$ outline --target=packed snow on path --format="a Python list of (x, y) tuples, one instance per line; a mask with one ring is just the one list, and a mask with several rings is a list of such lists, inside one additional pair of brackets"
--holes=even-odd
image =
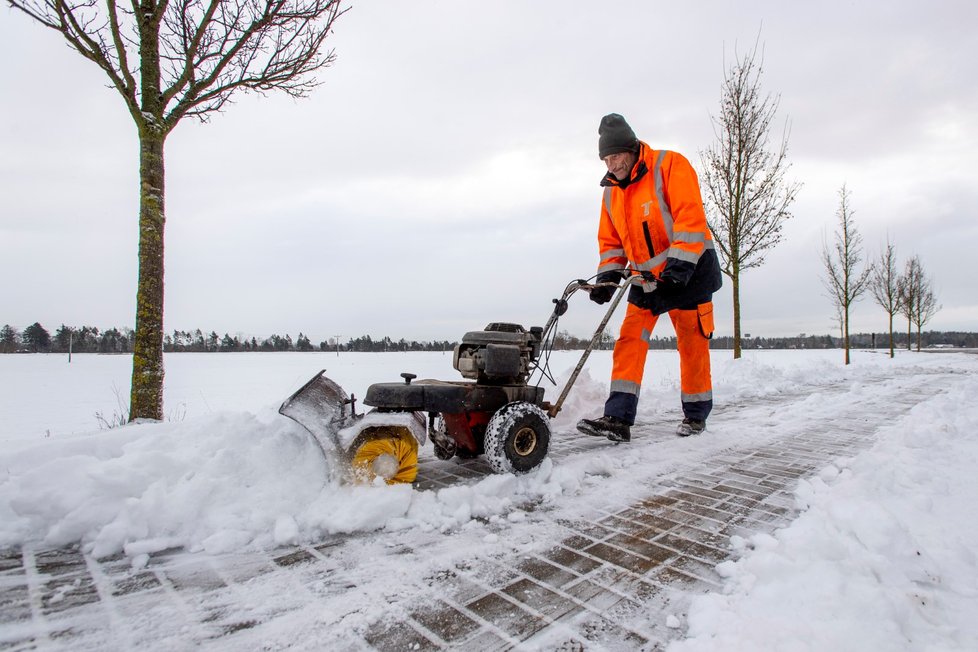
[[(438, 354), (180, 354), (168, 356), (166, 400), (171, 421), (99, 430), (93, 414), (110, 415), (127, 388), (128, 356), (76, 356), (69, 366), (62, 356), (0, 356), (0, 534), (0, 545), (60, 546), (81, 541), (84, 551), (99, 558), (123, 552), (137, 569), (156, 551), (178, 546), (204, 555), (319, 541), (331, 533), (474, 531), (463, 545), (484, 546), (494, 543), (480, 523), (520, 522), (520, 505), (533, 500), (557, 511), (586, 503), (600, 493), (639, 497), (653, 478), (700, 458), (704, 451), (751, 443), (751, 428), (714, 419), (705, 436), (661, 444), (633, 442), (626, 457), (614, 451), (546, 463), (526, 476), (489, 476), (465, 485), (425, 492), (406, 486), (349, 486), (342, 484), (308, 433), (276, 412), (279, 402), (320, 369), (360, 397), (370, 382), (395, 380), (402, 370), (433, 378), (455, 379), (450, 355)], [(722, 592), (695, 598), (688, 615), (677, 614), (677, 627), (688, 627), (688, 638), (673, 645), (678, 650), (832, 649), (978, 649), (978, 560), (974, 549), (978, 536), (978, 405), (978, 355), (899, 353), (895, 361), (880, 352), (855, 352), (852, 366), (841, 365), (841, 351), (748, 351), (740, 361), (714, 351), (714, 396), (719, 407), (800, 394), (815, 415), (842, 400), (856, 402), (919, 376), (939, 377), (947, 386), (930, 401), (898, 417), (881, 416), (880, 441), (870, 450), (832, 465), (797, 487), (801, 518), (774, 534), (733, 540), (735, 560), (719, 565), (727, 583)], [(638, 423), (674, 420), (678, 411), (678, 363), (675, 352), (651, 352)], [(554, 425), (555, 437), (570, 430), (578, 417), (598, 415), (607, 388), (610, 354), (596, 351)], [(551, 361), (561, 383), (579, 354), (559, 353)], [(798, 412), (781, 417), (775, 412), (764, 417), (768, 425), (783, 417), (797, 428)]]

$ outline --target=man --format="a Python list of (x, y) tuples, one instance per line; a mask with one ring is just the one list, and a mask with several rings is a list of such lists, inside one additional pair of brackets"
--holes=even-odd
[[(702, 433), (712, 406), (709, 342), (713, 332), (712, 294), (721, 287), (721, 273), (711, 233), (707, 224), (696, 175), (690, 163), (678, 153), (654, 149), (636, 138), (635, 133), (620, 114), (603, 116), (599, 126), (599, 155), (609, 170), (601, 182), (604, 189), (598, 233), (599, 255), (597, 282), (619, 282), (626, 274), (640, 273), (644, 279), (630, 287), (627, 311), (614, 349), (611, 388), (601, 419), (582, 419), (577, 426), (581, 432), (619, 442), (630, 442), (630, 427), (634, 424), (649, 341), (659, 315), (668, 311), (677, 335), (681, 375), (681, 399), (684, 417), (676, 433), (685, 436)], [(612, 285), (593, 289), (589, 297), (600, 305), (610, 300), (616, 290)]]

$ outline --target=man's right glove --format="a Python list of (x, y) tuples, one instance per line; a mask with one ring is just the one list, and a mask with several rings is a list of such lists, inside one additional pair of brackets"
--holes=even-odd
[[(589, 298), (596, 303), (600, 305), (606, 303), (611, 300), (617, 288), (610, 286), (592, 288), (589, 292)], [(619, 283), (623, 277), (622, 273), (617, 270), (603, 272), (597, 275), (595, 284), (607, 283)]]
[(589, 296), (590, 300), (600, 305), (609, 302), (613, 296), (616, 288), (609, 286), (605, 286), (603, 287), (598, 287), (592, 288), (589, 292)]

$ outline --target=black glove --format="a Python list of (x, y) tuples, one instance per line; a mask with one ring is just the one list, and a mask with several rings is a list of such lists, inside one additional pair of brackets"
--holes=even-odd
[(589, 291), (589, 296), (590, 300), (600, 305), (609, 302), (613, 296), (616, 289), (615, 287), (607, 286), (595, 287)]
[[(589, 291), (589, 298), (596, 303), (600, 305), (606, 303), (611, 300), (617, 288), (611, 286), (595, 287)], [(624, 276), (620, 270), (604, 271), (596, 276), (595, 284), (610, 283), (618, 284)]]

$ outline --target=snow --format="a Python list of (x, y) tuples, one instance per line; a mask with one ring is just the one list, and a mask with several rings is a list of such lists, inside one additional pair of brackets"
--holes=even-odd
[[(463, 557), (473, 550), (532, 543), (541, 534), (522, 506), (535, 501), (557, 514), (584, 509), (611, 494), (624, 501), (644, 496), (650, 483), (731, 443), (762, 443), (772, 429), (751, 427), (761, 419), (775, 429), (804, 431), (806, 423), (843, 405), (861, 405), (882, 427), (874, 447), (830, 465), (797, 485), (796, 502), (804, 511), (788, 528), (732, 540), (732, 559), (717, 567), (726, 581), (722, 591), (694, 597), (687, 614), (669, 614), (667, 625), (686, 635), (671, 650), (978, 650), (978, 476), (973, 472), (978, 464), (978, 355), (900, 352), (894, 361), (881, 352), (854, 352), (852, 366), (843, 366), (841, 350), (822, 351), (749, 351), (738, 361), (726, 351), (713, 352), (715, 400), (719, 406), (750, 406), (750, 419), (712, 420), (706, 436), (662, 443), (633, 441), (626, 456), (610, 452), (548, 460), (528, 475), (491, 475), (435, 491), (403, 485), (347, 485), (307, 432), (276, 412), (280, 402), (321, 369), (358, 398), (372, 382), (395, 381), (403, 370), (425, 378), (455, 379), (450, 354), (177, 354), (166, 356), (166, 421), (100, 430), (95, 414), (112, 415), (125, 400), (131, 361), (128, 356), (57, 355), (0, 355), (0, 545), (58, 546), (78, 542), (96, 559), (123, 552), (135, 570), (145, 565), (152, 553), (179, 546), (194, 554), (213, 555), (314, 542), (329, 534), (382, 532), (391, 537), (440, 532), (452, 535), (451, 546), (434, 546), (428, 570), (442, 554)], [(640, 404), (639, 423), (678, 418), (678, 359), (675, 352), (652, 351)], [(578, 417), (600, 415), (611, 363), (609, 352), (595, 352), (553, 424), (554, 437), (571, 430)], [(364, 604), (370, 604), (372, 581), (398, 568), (393, 540), (380, 539), (362, 550), (370, 564), (359, 570)], [(936, 396), (906, 413), (888, 401), (890, 394), (909, 386), (929, 387)], [(569, 377), (579, 353), (555, 353), (550, 363), (560, 381)], [(789, 410), (765, 409), (787, 395), (804, 397)], [(498, 535), (500, 522), (508, 526), (506, 541)], [(433, 455), (430, 444), (421, 449), (422, 458)], [(558, 392), (546, 383), (551, 401)]]
[(973, 619), (978, 610), (978, 574), (975, 544), (978, 540), (978, 411), (973, 407), (978, 379), (973, 377), (912, 412), (908, 417), (887, 427), (873, 450), (824, 469), (815, 479), (800, 481), (795, 497), (805, 512), (791, 525), (772, 536), (758, 535), (741, 543), (746, 554), (740, 560), (724, 562), (717, 568), (728, 579), (723, 595), (711, 594), (695, 600), (689, 618), (688, 641), (672, 646), (675, 651), (763, 649), (774, 650), (978, 650), (978, 630)]

